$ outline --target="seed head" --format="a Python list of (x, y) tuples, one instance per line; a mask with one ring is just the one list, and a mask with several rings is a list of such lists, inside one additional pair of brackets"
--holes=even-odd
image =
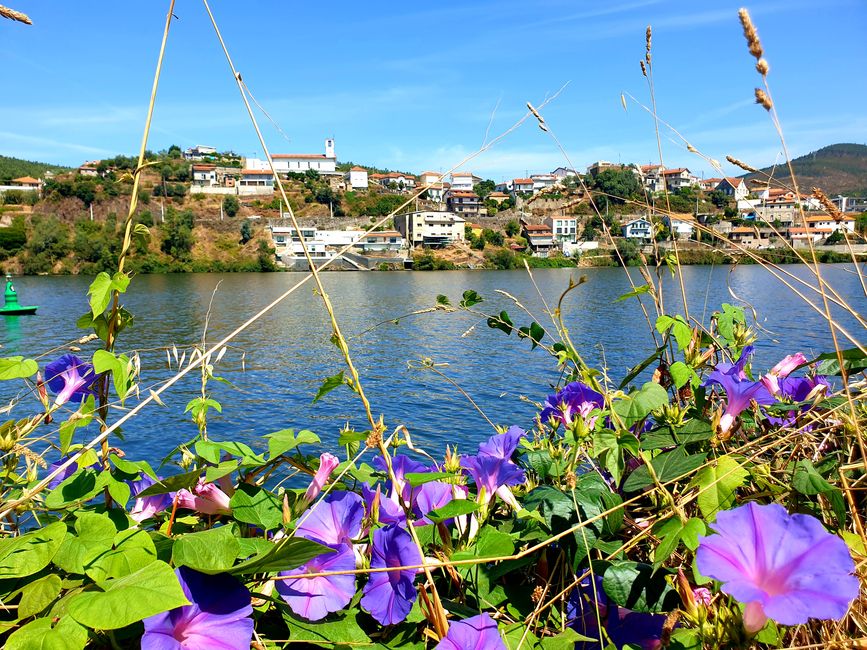
[(745, 37), (747, 41), (750, 53), (758, 60), (762, 58), (763, 54), (763, 49), (756, 30), (753, 24), (747, 8), (741, 8), (739, 11), (739, 18), (742, 25)]
[(837, 207), (820, 188), (814, 187), (812, 189), (812, 195), (817, 199), (838, 224), (843, 219), (843, 215)]
[(733, 157), (734, 156), (727, 155), (726, 158), (728, 162), (745, 170), (754, 173), (758, 173), (759, 170), (738, 159)]
[(755, 94), (756, 102), (762, 106), (767, 110), (770, 111), (773, 105), (771, 99), (764, 90), (760, 88), (755, 88)]
[(769, 65), (766, 59), (760, 58), (756, 64), (756, 68), (757, 72), (763, 76), (767, 75), (769, 71)]
[(8, 19), (24, 23), (25, 24), (32, 25), (32, 21), (27, 15), (4, 6), (0, 4), (0, 16)]
[(644, 77), (647, 77), (647, 71), (645, 63), (646, 62), (642, 60), (641, 59), (640, 64), (641, 71)]

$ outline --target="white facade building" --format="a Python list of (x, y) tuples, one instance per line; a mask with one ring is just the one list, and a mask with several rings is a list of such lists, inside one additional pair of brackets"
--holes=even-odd
[(451, 174), (451, 189), (455, 191), (473, 191), (474, 183), (477, 182), (481, 182), (481, 179), (475, 180), (479, 177), (475, 177), (471, 172), (455, 172)]
[(362, 189), (367, 189), (369, 181), (367, 170), (361, 167), (353, 167), (345, 174), (346, 183), (348, 188), (353, 190)]
[(533, 191), (536, 192), (540, 191), (549, 187), (553, 187), (557, 183), (557, 178), (552, 174), (537, 174), (529, 176), (533, 183)]
[(241, 177), (237, 187), (238, 195), (244, 195), (274, 194), (274, 178), (272, 173), (268, 170), (244, 169), (241, 172)]
[(465, 239), (465, 218), (448, 211), (419, 211), (397, 216), (395, 218), (397, 229), (410, 246), (443, 246)]
[(631, 239), (637, 239), (645, 241), (650, 241), (653, 236), (653, 226), (649, 220), (645, 218), (639, 218), (624, 224), (621, 228), (621, 233), (624, 238)]
[(555, 241), (574, 243), (577, 239), (577, 219), (572, 217), (549, 217), (543, 222), (551, 229)]
[[(302, 173), (311, 170), (325, 174), (336, 173), (336, 160), (334, 139), (329, 138), (325, 140), (325, 154), (272, 154), (275, 172), (283, 174), (289, 172)], [(260, 170), (270, 170), (267, 159), (246, 158), (244, 164), (247, 169)]]

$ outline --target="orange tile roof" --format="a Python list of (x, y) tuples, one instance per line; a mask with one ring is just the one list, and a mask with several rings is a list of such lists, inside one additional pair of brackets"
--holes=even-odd
[(39, 183), (39, 180), (28, 176), (17, 178), (11, 181), (15, 183), (30, 184)]
[[(805, 217), (805, 220), (809, 222), (836, 221), (835, 217), (827, 213), (823, 213), (821, 214), (817, 214)], [(843, 215), (839, 221), (855, 221), (854, 217)]]
[(685, 168), (678, 168), (676, 169), (667, 169), (662, 172), (663, 175), (666, 175), (679, 174), (685, 171), (689, 170)]
[(719, 181), (725, 180), (734, 187), (738, 187), (744, 183), (744, 181), (742, 178), (728, 177), (723, 178)]
[(730, 232), (733, 234), (738, 233), (746, 234), (747, 233), (751, 234), (755, 234), (755, 230), (753, 228), (742, 226), (737, 227), (733, 227)]
[(212, 164), (194, 164), (191, 168), (195, 171), (208, 171), (215, 170), (216, 165)]
[(657, 169), (664, 166), (656, 164), (650, 164), (648, 165), (642, 165), (641, 168), (642, 171), (648, 171), (653, 169)]
[(474, 175), (470, 172), (456, 172), (451, 174), (452, 177), (471, 177)]
[(365, 168), (357, 166), (353, 166), (350, 171), (367, 171)]
[(528, 178), (517, 178), (512, 180), (513, 184), (533, 184), (533, 180)]
[(463, 197), (470, 198), (472, 197), (479, 198), (478, 195), (473, 192), (469, 191), (453, 191), (450, 196), (457, 197)]
[(328, 157), (324, 154), (273, 154), (271, 159), (306, 159), (310, 158), (321, 159), (325, 159)]
[(263, 170), (243, 169), (241, 172), (242, 175), (263, 175), (274, 176), (270, 170)]
[(546, 231), (550, 233), (551, 229), (545, 225), (527, 224), (523, 228), (529, 232), (536, 232), (541, 233)]

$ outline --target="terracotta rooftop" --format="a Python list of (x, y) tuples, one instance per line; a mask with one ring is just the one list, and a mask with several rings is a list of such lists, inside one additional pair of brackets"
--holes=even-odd
[(353, 166), (350, 171), (367, 171), (365, 168), (357, 166)]
[(680, 174), (686, 171), (686, 172), (690, 171), (686, 168), (678, 168), (674, 169), (665, 169), (662, 173), (663, 175), (667, 175)]
[(263, 175), (274, 176), (270, 170), (263, 170), (243, 169), (241, 172), (242, 175)]
[(734, 187), (738, 187), (743, 184), (744, 184), (744, 180), (742, 178), (730, 177), (725, 177), (724, 179), (720, 179), (720, 181), (725, 180)]
[(31, 184), (35, 184), (39, 183), (39, 180), (28, 176), (13, 179), (12, 183)]
[(546, 232), (551, 233), (551, 228), (545, 225), (528, 224), (524, 226), (525, 230), (529, 232), (540, 233)]
[(212, 164), (194, 164), (191, 168), (195, 171), (208, 171), (215, 170), (216, 165)]
[(473, 192), (469, 191), (453, 191), (450, 195), (454, 197), (471, 198), (479, 198), (477, 194)]
[(274, 159), (323, 159), (330, 158), (323, 154), (273, 154), (272, 157)]
[(529, 178), (517, 178), (512, 180), (513, 184), (532, 184), (533, 180)]

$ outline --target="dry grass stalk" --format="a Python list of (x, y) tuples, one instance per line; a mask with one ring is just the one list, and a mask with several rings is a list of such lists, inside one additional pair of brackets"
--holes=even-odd
[(748, 45), (750, 53), (758, 60), (761, 60), (763, 56), (763, 49), (759, 38), (748, 11), (746, 8), (741, 8), (738, 13)]
[(640, 66), (643, 77), (647, 77), (647, 71), (645, 63), (642, 59), (640, 62)]
[(740, 160), (729, 155), (727, 155), (726, 160), (732, 164), (746, 171), (754, 173), (759, 173), (759, 170)]
[(756, 102), (766, 109), (766, 110), (770, 111), (773, 105), (771, 100), (768, 94), (764, 90), (760, 88), (755, 88), (755, 94)]
[(651, 54), (652, 34), (652, 30), (649, 24), (646, 29), (646, 53), (645, 58), (647, 65), (651, 65)]
[(838, 223), (843, 219), (843, 215), (837, 207), (819, 187), (812, 187), (812, 194), (822, 205), (834, 219)]
[(769, 71), (769, 65), (766, 59), (760, 58), (756, 64), (756, 68), (757, 72), (763, 76), (767, 75)]
[(0, 16), (12, 20), (24, 23), (25, 24), (32, 25), (31, 19), (25, 14), (1, 5), (0, 6)]

